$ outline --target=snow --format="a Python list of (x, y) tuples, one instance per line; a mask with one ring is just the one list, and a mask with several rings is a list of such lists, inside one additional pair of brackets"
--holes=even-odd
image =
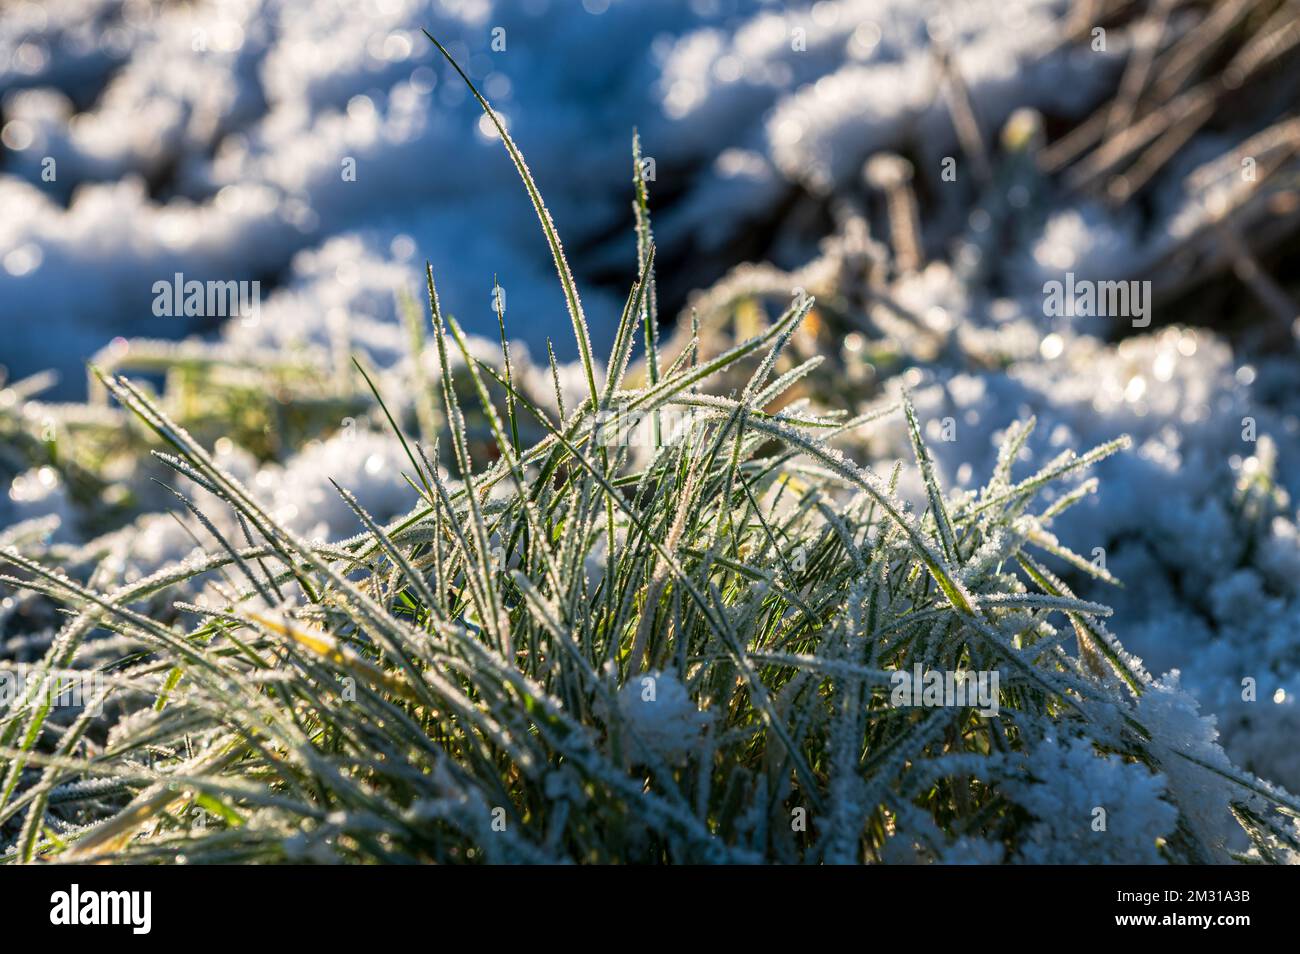
[(714, 717), (709, 713), (700, 711), (677, 676), (670, 672), (650, 671), (630, 678), (619, 691), (617, 697), (618, 711), (634, 737), (628, 741), (634, 751), (643, 746), (659, 757), (671, 762), (677, 762), (701, 748), (702, 734)]
[(1231, 763), (1219, 744), (1215, 717), (1200, 715), (1196, 701), (1180, 688), (1180, 672), (1173, 670), (1147, 690), (1138, 707), (1139, 716), (1152, 733), (1153, 747), (1170, 784), (1171, 794), (1201, 841), (1214, 852), (1213, 862), (1225, 863), (1230, 843), (1240, 835), (1231, 821), (1228, 808), (1231, 801), (1244, 801), (1241, 790), (1213, 770), (1231, 772)]
[[(955, 420), (956, 441), (931, 440), (930, 448), (945, 487), (980, 479), (991, 470), (1002, 434), (1016, 420), (1035, 414), (1038, 424), (1014, 476), (1026, 477), (1063, 448), (1087, 448), (1124, 432), (1134, 437), (1135, 449), (1098, 464), (1099, 491), (1055, 520), (1052, 530), (1062, 543), (1091, 560), (1100, 546), (1107, 570), (1125, 584), (1123, 589), (1083, 580), (1080, 595), (1115, 607), (1110, 629), (1156, 673), (1180, 667), (1184, 688), (1218, 717), (1226, 748), (1236, 763), (1287, 786), (1300, 787), (1300, 761), (1289, 741), (1300, 724), (1294, 642), (1300, 599), (1293, 570), (1300, 558), (1295, 499), (1300, 490), (1300, 448), (1296, 441), (1299, 407), (1258, 395), (1261, 374), (1242, 374), (1225, 342), (1202, 330), (1172, 328), (1110, 346), (1062, 326), (1059, 355), (1047, 361), (1033, 352), (1012, 363), (1004, 376), (931, 368), (923, 373), (913, 394), (919, 418), (931, 427), (949, 416)], [(1238, 485), (1243, 478), (1273, 472), (1275, 484), (1264, 495), (1264, 515), (1254, 519)], [(886, 446), (875, 451), (906, 458), (910, 453), (902, 424), (878, 427)], [(918, 475), (904, 470), (909, 499), (925, 499)], [(1242, 678), (1257, 680), (1257, 698), (1242, 699)], [(1243, 418), (1255, 420), (1256, 441), (1243, 438)], [(1003, 329), (1014, 349), (1019, 332)]]
[(1098, 757), (1089, 741), (1078, 739), (1059, 741), (1049, 738), (1041, 742), (1029, 757), (1028, 774), (1036, 781), (1005, 783), (1001, 790), (1036, 818), (1016, 860), (1028, 864), (1161, 864), (1156, 839), (1172, 834), (1179, 811), (1165, 799), (1166, 780), (1137, 763), (1127, 763), (1116, 755)]
[[(447, 307), (472, 331), (493, 329), (488, 297), (494, 274), (506, 288), (513, 331), (540, 353), (550, 336), (563, 358), (574, 352), (545, 244), (512, 169), (464, 88), (419, 31), (424, 26), (445, 40), (501, 112), (525, 152), (569, 247), (592, 247), (582, 259), (632, 275), (634, 258), (624, 222), (630, 193), (630, 132), (637, 127), (666, 189), (681, 196), (659, 222), (661, 241), (718, 249), (744, 232), (761, 210), (795, 184), (825, 190), (849, 177), (869, 150), (893, 147), (914, 126), (938, 149), (949, 149), (951, 130), (941, 106), (928, 105), (927, 5), (881, 0), (845, 0), (783, 9), (765, 2), (615, 2), (602, 13), (568, 12), (549, 0), (522, 2), (400, 0), (359, 4), (266, 0), (170, 5), (70, 0), (41, 6), (25, 3), (0, 26), (7, 160), (0, 172), (0, 322), (54, 315), (66, 334), (56, 345), (45, 335), (8, 346), (3, 360), (14, 377), (52, 366), (63, 372), (62, 394), (79, 393), (83, 359), (116, 336), (177, 337), (214, 331), (214, 321), (152, 316), (151, 284), (179, 272), (192, 280), (262, 280), (267, 288), (294, 289), (300, 310), (326, 313), (339, 293), (317, 282), (322, 302), (302, 293), (302, 280), (315, 275), (313, 254), (356, 257), (358, 269), (402, 236), (413, 242), (411, 264), (433, 261)], [(1043, 38), (1065, 6), (1060, 0), (979, 1), (948, 12), (976, 105), (992, 124), (1029, 94), (1034, 102), (1085, 98), (1095, 65), (1043, 52)], [(598, 353), (608, 346), (623, 295), (579, 275)], [(419, 277), (401, 284), (418, 296)]]

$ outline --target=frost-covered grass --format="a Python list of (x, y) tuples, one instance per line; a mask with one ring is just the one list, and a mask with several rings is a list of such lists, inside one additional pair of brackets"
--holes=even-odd
[[(176, 362), (165, 400), (129, 377), (101, 370), (98, 382), (152, 434), (154, 459), (171, 470), (199, 550), (118, 586), (75, 571), (86, 553), (42, 542), (39, 521), (6, 530), (7, 583), (69, 612), (42, 651), (45, 668), (95, 671), (102, 694), (78, 712), (50, 708), (38, 693), (12, 701), (0, 717), (0, 835), (6, 860), (375, 861), (1203, 862), (1295, 860), (1297, 799), (1231, 764), (1175, 675), (1154, 680), (1106, 627), (1107, 607), (1078, 598), (1045, 561), (1071, 558), (1051, 532), (1092, 489), (1072, 480), (1128, 444), (1118, 433), (1082, 455), (1066, 450), (1035, 471), (1018, 467), (1033, 422), (1008, 428), (995, 459), (967, 489), (945, 487), (909, 393), (901, 391), (856, 417), (795, 394), (816, 379), (820, 357), (792, 361), (815, 305), (806, 295), (718, 354), (703, 352), (698, 335), (673, 348), (658, 342), (653, 248), (643, 182), (638, 182), (639, 279), (629, 293), (608, 362), (594, 360), (572, 271), (522, 158), (500, 126), (553, 253), (581, 361), (545, 398), (517, 354), (485, 354), (439, 306), (432, 270), (427, 273), (431, 331), (412, 321), (411, 397), (387, 404), (389, 377), (357, 369), (398, 440), (405, 480), (378, 496), (388, 514), (373, 517), (342, 480), (336, 499), (265, 499), (237, 473), (264, 474), (209, 434), (230, 411), (238, 437), (267, 434), (258, 387), (291, 370), (258, 367), (241, 390), (238, 360), (213, 369)], [(996, 705), (897, 706), (891, 692), (896, 672), (996, 672)], [(913, 459), (879, 475), (844, 452), (897, 421)], [(81, 425), (105, 443), (79, 452), (111, 461), (144, 438), (112, 432), (85, 409)], [(356, 397), (320, 386), (320, 414), (335, 414)], [(648, 447), (609, 422), (649, 418)], [(309, 419), (284, 428), (281, 440), (314, 431)], [(904, 480), (919, 488), (915, 508), (898, 493)], [(186, 392), (185, 375), (222, 385)], [(212, 393), (222, 412), (189, 406)], [(114, 474), (87, 475), (102, 494)], [(628, 372), (638, 343), (647, 358)]]

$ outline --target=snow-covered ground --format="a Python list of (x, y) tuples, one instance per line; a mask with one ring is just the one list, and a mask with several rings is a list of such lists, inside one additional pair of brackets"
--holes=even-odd
[[(1047, 52), (1065, 4), (1056, 0), (981, 0), (957, 4), (856, 0), (799, 5), (728, 0), (585, 1), (236, 0), (178, 5), (112, 0), (8, 4), (0, 21), (0, 81), (5, 121), (0, 186), (0, 323), (43, 332), (7, 335), (2, 361), (16, 377), (53, 366), (64, 375), (61, 394), (80, 393), (84, 359), (116, 336), (178, 337), (217, 330), (211, 317), (155, 317), (151, 308), (156, 280), (258, 280), (270, 307), (252, 338), (277, 342), (318, 336), (340, 308), (355, 339), (392, 317), (391, 284), (419, 290), (419, 265), (433, 262), (446, 304), (472, 330), (493, 328), (489, 297), (494, 275), (504, 288), (512, 330), (535, 348), (553, 337), (562, 357), (573, 350), (546, 248), (513, 171), (473, 100), (420, 30), (443, 38), (506, 119), (529, 161), (583, 277), (617, 275), (617, 285), (586, 284), (597, 349), (608, 343), (634, 257), (628, 228), (632, 129), (639, 128), (662, 204), (657, 235), (666, 252), (728, 261), (724, 250), (796, 186), (821, 195), (855, 179), (865, 156), (907, 138), (923, 141), (936, 157), (954, 148), (928, 47), (926, 19), (943, 10), (977, 109), (994, 126), (1017, 105), (1082, 109), (1107, 71), (1107, 57)], [(376, 257), (402, 270), (390, 279), (368, 274)], [(796, 258), (812, 253), (807, 243), (780, 251)]]

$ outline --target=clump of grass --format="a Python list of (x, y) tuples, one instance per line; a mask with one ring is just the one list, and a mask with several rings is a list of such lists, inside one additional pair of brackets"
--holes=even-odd
[[(1106, 607), (1076, 599), (1029, 551), (1063, 552), (1043, 528), (1080, 493), (1035, 511), (1038, 492), (1125, 446), (1121, 439), (1014, 481), (1011, 468), (1030, 426), (1011, 433), (997, 470), (978, 496), (951, 497), (939, 485), (908, 400), (856, 420), (780, 398), (817, 364), (812, 359), (778, 375), (777, 359), (813, 303), (800, 296), (769, 328), (702, 363), (690, 345), (672, 360), (656, 351), (653, 249), (643, 180), (638, 186), (639, 270), (603, 374), (589, 351), (578, 291), (539, 193), (504, 126), (496, 125), (538, 211), (571, 311), (589, 396), (553, 416), (515, 384), (507, 351), (497, 363), (475, 358), (459, 325), (441, 313), (432, 270), (427, 284), (448, 447), (426, 447), (390, 421), (408, 456), (413, 509), (382, 527), (340, 486), (359, 523), (356, 537), (332, 543), (304, 540), (280, 523), (143, 389), (125, 377), (99, 373), (104, 388), (173, 448), (166, 462), (235, 513), (245, 538), (227, 539), (208, 518), (209, 554), (110, 592), (80, 582), (12, 549), (4, 555), (23, 575), (5, 579), (68, 607), (71, 614), (45, 655), (46, 668), (72, 667), (83, 644), (111, 633), (121, 654), (99, 669), (103, 692), (68, 723), (54, 726), (48, 702), (35, 693), (12, 700), (0, 716), (0, 822), (5, 860), (250, 861), (869, 861), (911, 855), (942, 860), (954, 846), (976, 843), (1015, 858), (1037, 822), (1003, 783), (1034, 784), (1027, 758), (1042, 744), (1081, 739), (1098, 759), (1186, 777), (1193, 770), (1225, 783), (1261, 857), (1273, 857), (1289, 836), (1268, 812), (1294, 801), (1232, 768), (1209, 763), (1144, 721), (1140, 700), (1152, 682), (1100, 622)], [(834, 439), (899, 410), (907, 419), (928, 499), (919, 516), (895, 495), (900, 463), (885, 480), (836, 451)], [(999, 672), (996, 716), (967, 705), (915, 709), (891, 705), (893, 674), (914, 669)], [(1176, 827), (1146, 834), (1151, 849), (1174, 861), (1211, 860), (1217, 848), (1181, 792), (1163, 794), (1180, 815)], [(202, 579), (210, 582), (206, 604), (177, 602), (187, 624), (161, 621), (137, 607)], [(493, 436), (492, 464), (474, 460), (462, 400), (475, 399)], [(645, 384), (629, 388), (624, 377), (639, 331), (649, 355)], [(643, 417), (654, 422), (646, 452), (634, 454), (625, 427)], [(710, 384), (743, 371), (744, 387), (728, 396), (710, 393)], [(519, 439), (523, 419), (545, 436), (526, 446)]]

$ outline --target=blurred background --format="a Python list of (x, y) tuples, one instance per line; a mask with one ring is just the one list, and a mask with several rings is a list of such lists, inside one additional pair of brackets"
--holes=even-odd
[[(439, 35), (502, 114), (530, 162), (576, 265), (598, 345), (606, 343), (636, 263), (631, 226), (631, 134), (640, 130), (659, 245), (661, 311), (667, 320), (739, 261), (770, 261), (787, 269), (809, 262), (849, 205), (861, 207), (877, 237), (888, 236), (887, 197), (863, 178), (864, 161), (882, 151), (907, 158), (924, 260), (980, 257), (978, 285), (996, 296), (1040, 295), (1045, 277), (1064, 272), (1155, 281), (1158, 318), (1237, 327), (1293, 310), (1278, 264), (1294, 251), (1299, 212), (1291, 198), (1257, 195), (1295, 156), (1296, 6), (1276, 0), (1129, 3), (1110, 0), (843, 0), (804, 4), (730, 0), (371, 0), (51, 1), (5, 3), (0, 26), (0, 320), (8, 330), (0, 357), (12, 378), (57, 368), (56, 395), (84, 394), (83, 362), (116, 337), (218, 335), (219, 316), (155, 316), (153, 284), (162, 279), (259, 281), (265, 320), (244, 335), (266, 344), (339, 335), (337, 326), (364, 327), (373, 345), (392, 338), (395, 287), (418, 292), (423, 260), (433, 262), (448, 307), (471, 328), (493, 329), (492, 277), (504, 288), (510, 330), (537, 349), (551, 336), (562, 357), (573, 349), (545, 244), (502, 148), (466, 90), (419, 30)], [(1209, 229), (1205, 198), (1228, 177), (1217, 211), (1230, 227)], [(1234, 148), (1254, 156), (1254, 180), (1244, 181)], [(1028, 108), (1010, 135), (1002, 135), (1012, 112)]]

